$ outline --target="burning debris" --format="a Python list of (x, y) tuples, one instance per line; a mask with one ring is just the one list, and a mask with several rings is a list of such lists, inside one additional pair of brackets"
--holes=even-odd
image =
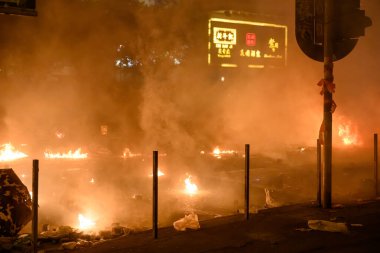
[(342, 143), (347, 146), (353, 146), (360, 145), (359, 137), (357, 132), (356, 128), (353, 127), (352, 123), (348, 122), (350, 123), (343, 124), (339, 124), (338, 129), (338, 135), (341, 139)]
[(122, 158), (131, 158), (140, 157), (143, 155), (140, 153), (132, 153), (130, 149), (129, 148), (125, 148), (123, 152)]
[(54, 153), (50, 151), (45, 151), (44, 154), (45, 158), (48, 159), (84, 159), (88, 158), (88, 153), (82, 153), (81, 148), (79, 148), (73, 152), (74, 151), (70, 150), (66, 153)]
[(0, 146), (0, 162), (11, 161), (27, 157), (29, 156), (24, 153), (19, 151), (18, 152), (15, 148), (11, 143), (7, 143)]
[[(157, 176), (160, 177), (165, 175), (165, 173), (164, 173), (158, 168)], [(153, 177), (153, 174), (149, 174), (149, 177)]]
[(192, 181), (192, 176), (190, 175), (184, 180), (185, 186), (185, 193), (190, 196), (196, 195), (198, 192), (198, 186), (194, 183)]
[(232, 150), (222, 150), (218, 147), (216, 147), (213, 151), (212, 153), (214, 157), (219, 158), (217, 159), (221, 159), (224, 156), (230, 156), (235, 155), (239, 152)]
[(95, 227), (96, 223), (96, 222), (89, 218), (84, 216), (83, 214), (78, 214), (79, 227), (78, 228), (83, 231), (87, 231), (93, 229)]

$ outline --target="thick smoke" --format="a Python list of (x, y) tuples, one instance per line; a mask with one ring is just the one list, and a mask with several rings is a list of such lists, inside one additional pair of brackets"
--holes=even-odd
[[(250, 1), (250, 11), (261, 14), (276, 15), (277, 22), (287, 25), (289, 33), (287, 67), (277, 69), (251, 70), (246, 69), (217, 70), (207, 66), (207, 16), (204, 1), (95, 1), (40, 0), (38, 4), (38, 17), (0, 16), (0, 84), (2, 89), (0, 107), (0, 139), (2, 143), (11, 142), (25, 148), (29, 155), (42, 160), (45, 149), (63, 152), (81, 147), (93, 159), (82, 163), (46, 161), (41, 162), (41, 189), (51, 193), (41, 200), (41, 212), (45, 214), (45, 222), (72, 223), (77, 213), (95, 212), (105, 223), (122, 219), (149, 226), (150, 218), (150, 152), (155, 149), (168, 154), (160, 165), (175, 179), (164, 181), (164, 196), (172, 195), (176, 186), (180, 187), (185, 173), (199, 173), (193, 177), (201, 185), (225, 192), (215, 197), (218, 203), (235, 203), (236, 193), (241, 194), (240, 181), (234, 181), (227, 172), (219, 172), (218, 176), (230, 182), (230, 189), (219, 182), (214, 182), (213, 174), (218, 166), (214, 163), (206, 164), (191, 156), (201, 151), (210, 152), (217, 145), (242, 151), (245, 143), (251, 143), (253, 153), (269, 156), (278, 160), (285, 159), (286, 151), (299, 147), (314, 147), (322, 119), (322, 97), (317, 83), (323, 76), (323, 64), (307, 58), (296, 45), (294, 30), (294, 1)], [(378, 66), (380, 50), (377, 44), (380, 5), (374, 1), (362, 0), (362, 7), (373, 22), (350, 55), (335, 64), (335, 82), (337, 87), (334, 99), (338, 106), (334, 116), (334, 146), (344, 147), (337, 133), (339, 124), (349, 124), (356, 132), (363, 146), (372, 146), (372, 134), (379, 131), (380, 111), (377, 106), (380, 93)], [(133, 162), (118, 161), (125, 148), (143, 155)], [(177, 197), (164, 199), (162, 210), (170, 207), (182, 209), (183, 199)], [(117, 61), (123, 57), (123, 64), (134, 63), (134, 68), (119, 68)], [(29, 165), (14, 163), (25, 172)], [(162, 211), (161, 215), (170, 218), (171, 213)], [(173, 65), (173, 55), (181, 64)], [(106, 126), (107, 135), (101, 133), (102, 126)], [(109, 212), (101, 214), (105, 206), (109, 206)], [(226, 166), (241, 166), (238, 162)], [(93, 177), (95, 184), (88, 184)], [(344, 161), (347, 157), (336, 156)], [(226, 2), (222, 6), (234, 5)]]

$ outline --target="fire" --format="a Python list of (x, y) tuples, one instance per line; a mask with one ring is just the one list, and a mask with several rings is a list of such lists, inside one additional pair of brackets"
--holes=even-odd
[(81, 148), (79, 148), (73, 152), (74, 151), (70, 150), (66, 153), (53, 153), (49, 151), (46, 151), (44, 152), (45, 158), (50, 159), (85, 159), (88, 157), (88, 153), (81, 153)]
[(191, 176), (189, 176), (184, 180), (185, 186), (185, 193), (191, 196), (195, 195), (196, 193), (197, 195), (198, 190), (198, 186), (194, 183), (191, 181)]
[(89, 230), (94, 228), (96, 224), (94, 221), (89, 218), (86, 217), (81, 214), (78, 214), (79, 228), (81, 230)]
[(15, 150), (14, 145), (13, 147), (11, 143), (8, 143), (1, 145), (0, 154), (0, 161), (2, 162), (6, 161), (10, 161), (19, 159), (27, 157), (28, 155), (19, 151)]
[[(158, 177), (163, 176), (166, 174), (164, 173), (159, 169), (158, 168), (158, 173), (157, 171)], [(153, 174), (151, 174), (148, 176), (153, 177)]]
[(219, 159), (224, 155), (232, 155), (237, 154), (237, 151), (231, 150), (220, 150), (219, 146), (218, 148), (217, 146), (215, 149), (214, 147), (213, 153), (212, 151), (213, 156)]
[(343, 144), (348, 146), (351, 145), (357, 145), (361, 144), (359, 142), (358, 135), (354, 129), (353, 130), (352, 124), (348, 123), (349, 124), (340, 124), (338, 127), (338, 136), (342, 138), (341, 139)]
[(123, 153), (122, 157), (125, 158), (132, 158), (142, 156), (142, 154), (136, 153), (132, 153), (130, 149), (129, 148), (125, 148), (123, 152)]

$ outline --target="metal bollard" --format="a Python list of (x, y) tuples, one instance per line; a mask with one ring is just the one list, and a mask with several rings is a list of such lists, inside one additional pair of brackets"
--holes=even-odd
[(158, 237), (158, 151), (153, 151), (153, 233), (154, 239), (157, 239)]
[(375, 197), (377, 198), (379, 196), (378, 177), (378, 136), (376, 132), (374, 135), (374, 170), (375, 188)]
[(250, 165), (250, 146), (251, 145), (247, 144), (245, 146), (245, 214), (246, 220), (249, 220), (249, 201), (250, 197), (249, 192), (250, 194), (249, 188), (250, 190), (249, 183)]
[(33, 167), (32, 186), (32, 190), (33, 194), (32, 199), (32, 237), (33, 253), (37, 253), (38, 251), (38, 191), (39, 165), (39, 161), (37, 160), (33, 160)]
[(319, 139), (317, 139), (317, 206), (320, 207), (322, 206), (321, 193), (322, 182), (320, 181), (322, 180), (321, 177), (322, 176), (321, 171), (321, 144)]

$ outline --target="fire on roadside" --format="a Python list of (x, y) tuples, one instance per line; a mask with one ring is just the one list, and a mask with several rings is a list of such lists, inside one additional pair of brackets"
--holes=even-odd
[(343, 145), (348, 146), (356, 146), (361, 144), (358, 132), (354, 125), (350, 122), (346, 122), (338, 125), (338, 135), (340, 138)]
[(138, 153), (132, 153), (130, 149), (129, 148), (125, 148), (123, 152), (122, 158), (126, 159), (129, 158), (133, 158), (142, 156), (142, 154)]
[(212, 153), (214, 157), (219, 158), (217, 159), (221, 159), (223, 155), (224, 156), (229, 155), (229, 156), (237, 154), (237, 151), (231, 150), (221, 150), (218, 146), (216, 147), (215, 147)]
[(192, 183), (192, 178), (190, 175), (184, 180), (185, 186), (185, 193), (190, 196), (196, 195), (198, 192), (198, 187), (193, 181)]
[(17, 160), (23, 158), (28, 157), (28, 155), (15, 149), (15, 148), (11, 143), (7, 143), (0, 146), (0, 162), (10, 161)]
[[(163, 173), (159, 168), (158, 170), (157, 174), (159, 178), (160, 177), (165, 175), (165, 173)], [(150, 176), (148, 177), (153, 177), (153, 173), (152, 173), (148, 175)]]
[(96, 222), (89, 218), (84, 216), (83, 214), (78, 214), (78, 227), (79, 229), (84, 231), (94, 229), (96, 224)]
[(81, 148), (79, 148), (74, 151), (70, 150), (66, 153), (59, 153), (61, 152), (54, 153), (50, 151), (45, 151), (44, 154), (45, 158), (48, 159), (84, 159), (88, 158), (88, 153), (82, 153)]

